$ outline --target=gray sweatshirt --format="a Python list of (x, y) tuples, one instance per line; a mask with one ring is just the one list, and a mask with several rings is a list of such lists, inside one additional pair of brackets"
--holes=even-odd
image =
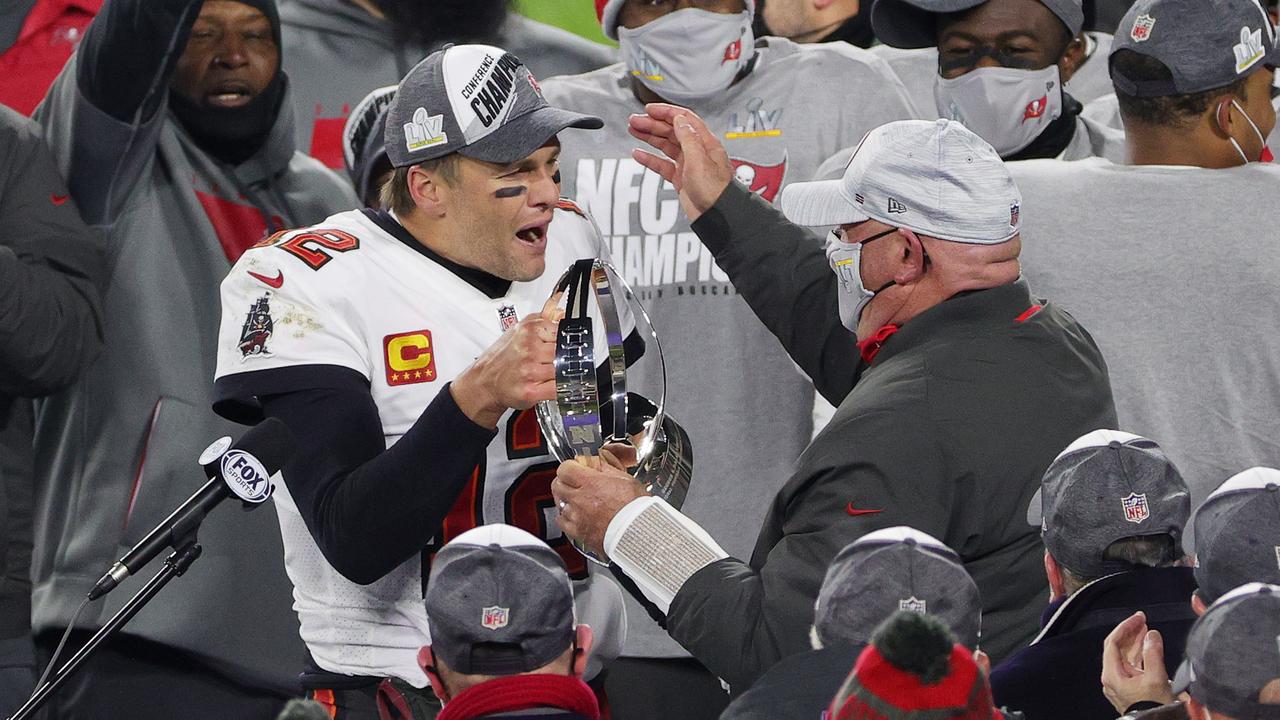
[(1255, 163), (1233, 169), (1215, 170), (1181, 166), (1123, 166), (1096, 159), (1072, 163), (1029, 161), (1009, 165), (1023, 196), (1023, 272), (1035, 291), (1052, 297), (1090, 329), (1109, 365), (1120, 429), (1149, 437), (1160, 443), (1188, 481), (1196, 502), (1233, 474), (1255, 465), (1280, 466), (1280, 293), (1280, 256), (1272, 232), (1274, 199), (1280, 196), (1280, 167)]

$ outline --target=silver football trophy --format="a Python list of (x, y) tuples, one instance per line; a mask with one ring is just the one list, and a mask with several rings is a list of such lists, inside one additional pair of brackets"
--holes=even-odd
[[(543, 434), (555, 457), (562, 462), (581, 455), (597, 455), (603, 446), (618, 443), (634, 447), (637, 462), (628, 471), (651, 493), (679, 509), (686, 498), (692, 475), (692, 446), (686, 431), (665, 413), (666, 378), (660, 343), (645, 310), (614, 268), (601, 260), (583, 259), (571, 266), (557, 282), (555, 293), (563, 293), (564, 316), (558, 326), (555, 363), (557, 400), (537, 403), (537, 416)], [(659, 364), (661, 383), (657, 403), (628, 390), (622, 316), (619, 311), (619, 300), (632, 311), (636, 326)], [(608, 358), (596, 358), (596, 340), (603, 331)], [(607, 564), (575, 541), (574, 546), (591, 560)]]

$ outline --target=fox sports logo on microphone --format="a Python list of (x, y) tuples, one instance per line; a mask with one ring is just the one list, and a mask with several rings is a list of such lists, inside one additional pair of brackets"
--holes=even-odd
[(271, 494), (272, 486), (266, 469), (258, 459), (244, 450), (232, 449), (223, 456), (221, 463), (222, 474), (225, 481), (236, 495), (246, 502), (255, 504), (264, 502)]

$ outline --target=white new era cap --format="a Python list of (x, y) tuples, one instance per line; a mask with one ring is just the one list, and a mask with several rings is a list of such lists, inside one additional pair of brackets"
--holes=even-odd
[(948, 241), (977, 244), (997, 244), (1011, 239), (1019, 231), (1021, 195), (1002, 160), (989, 144), (957, 122), (941, 119), (936, 121), (908, 120), (889, 123), (869, 132), (855, 150), (841, 179), (794, 183), (783, 189), (780, 206), (788, 219), (800, 225), (823, 226), (853, 223), (871, 219)]

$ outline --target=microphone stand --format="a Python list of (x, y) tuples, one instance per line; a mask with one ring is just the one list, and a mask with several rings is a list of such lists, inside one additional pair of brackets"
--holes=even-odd
[(100, 646), (114, 635), (130, 620), (166, 585), (174, 578), (183, 575), (202, 552), (202, 548), (196, 540), (194, 523), (188, 533), (174, 543), (175, 551), (167, 557), (161, 570), (111, 618), (109, 622), (94, 634), (88, 642), (21, 706), (8, 720), (26, 720), (45, 704), (56, 690), (63, 685)]

